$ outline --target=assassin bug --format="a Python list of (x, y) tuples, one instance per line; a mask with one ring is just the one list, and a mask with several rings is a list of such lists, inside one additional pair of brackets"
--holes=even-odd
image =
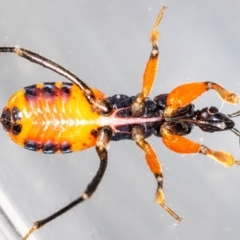
[(165, 145), (171, 150), (178, 153), (187, 154), (200, 153), (208, 156), (225, 166), (240, 165), (240, 161), (235, 161), (232, 155), (223, 151), (214, 151), (205, 146), (183, 137), (191, 132), (194, 125), (206, 132), (212, 132), (230, 130), (240, 137), (240, 132), (234, 128), (235, 123), (230, 119), (240, 115), (240, 111), (233, 114), (221, 114), (216, 107), (207, 107), (200, 110), (194, 110), (193, 101), (205, 92), (211, 89), (215, 90), (224, 101), (235, 104), (240, 102), (240, 97), (226, 90), (216, 83), (212, 82), (195, 82), (179, 86), (168, 94), (161, 94), (152, 100), (148, 98), (152, 86), (157, 72), (159, 52), (158, 48), (159, 32), (157, 28), (161, 21), (166, 8), (163, 5), (150, 34), (150, 40), (152, 44), (152, 50), (144, 72), (141, 92), (134, 97), (118, 94), (108, 98), (98, 90), (90, 88), (76, 76), (58, 64), (26, 49), (15, 47), (0, 47), (0, 52), (10, 52), (49, 69), (67, 78), (73, 83), (65, 83), (53, 82), (38, 84), (26, 87), (13, 95), (4, 109), (0, 119), (1, 123), (13, 141), (27, 149), (47, 153), (66, 153), (84, 149), (94, 146), (100, 159), (100, 165), (96, 174), (82, 195), (77, 199), (50, 216), (34, 223), (32, 227), (22, 240), (25, 240), (36, 230), (90, 197), (94, 193), (102, 178), (107, 166), (107, 146), (110, 141), (117, 141), (127, 139), (134, 140), (139, 147), (144, 151), (147, 163), (157, 182), (157, 188), (155, 198), (158, 204), (180, 223), (181, 218), (171, 209), (165, 205), (165, 199), (163, 191), (163, 177), (161, 165), (154, 151), (145, 139), (152, 135), (160, 137)]

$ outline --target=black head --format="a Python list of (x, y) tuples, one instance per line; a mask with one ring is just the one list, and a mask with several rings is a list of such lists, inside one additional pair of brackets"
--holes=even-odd
[(233, 129), (233, 128), (235, 125), (234, 121), (227, 115), (224, 114), (220, 112), (219, 111), (216, 107), (210, 106), (212, 107), (206, 107), (199, 111), (196, 111), (197, 122), (197, 126), (202, 130), (208, 132), (222, 131), (229, 130)]

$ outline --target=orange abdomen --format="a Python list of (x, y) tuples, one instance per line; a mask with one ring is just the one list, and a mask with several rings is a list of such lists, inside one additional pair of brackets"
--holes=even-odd
[[(94, 146), (96, 142), (96, 138), (93, 133), (99, 127), (98, 123), (99, 115), (93, 111), (91, 106), (86, 99), (79, 87), (70, 83), (43, 83), (30, 86), (23, 89), (14, 94), (9, 100), (8, 104), (4, 109), (6, 117), (10, 112), (10, 123), (8, 123), (6, 119), (5, 127), (13, 141), (22, 146), (28, 149), (36, 151), (41, 150), (45, 153), (53, 153), (60, 152), (65, 153), (73, 151), (82, 150), (89, 147)], [(103, 94), (97, 90), (92, 89), (97, 98), (104, 98)]]

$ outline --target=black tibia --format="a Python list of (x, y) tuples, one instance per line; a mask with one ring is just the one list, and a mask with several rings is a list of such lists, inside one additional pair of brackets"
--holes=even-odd
[(0, 47), (0, 52), (5, 52), (16, 53), (17, 55), (22, 57), (34, 63), (38, 64), (51, 70), (65, 77), (78, 86), (82, 91), (89, 103), (94, 106), (99, 113), (107, 115), (111, 113), (113, 108), (111, 104), (110, 103), (103, 100), (97, 100), (95, 96), (91, 89), (80, 79), (75, 75), (60, 65), (36, 53), (30, 51), (26, 49), (15, 47)]
[(108, 127), (104, 127), (99, 130), (97, 138), (97, 144), (96, 149), (100, 159), (100, 165), (98, 170), (95, 176), (87, 187), (85, 191), (80, 198), (78, 198), (63, 208), (46, 218), (39, 221), (35, 222), (33, 226), (26, 235), (23, 239), (24, 240), (28, 238), (31, 233), (37, 229), (41, 228), (41, 227), (54, 219), (58, 217), (69, 210), (90, 197), (94, 193), (98, 186), (105, 172), (107, 165), (107, 151), (106, 149), (107, 145), (111, 138), (112, 133), (110, 129)]

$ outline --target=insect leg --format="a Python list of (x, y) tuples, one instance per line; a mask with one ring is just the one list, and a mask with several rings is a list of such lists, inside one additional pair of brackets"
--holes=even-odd
[(69, 204), (53, 214), (46, 218), (41, 220), (34, 223), (32, 227), (29, 231), (23, 238), (22, 240), (26, 240), (35, 230), (40, 228), (51, 221), (74, 207), (80, 203), (90, 198), (97, 188), (106, 170), (108, 157), (107, 156), (107, 148), (106, 150), (107, 145), (111, 138), (112, 132), (109, 128), (105, 127), (104, 127), (99, 131), (96, 144), (96, 150), (100, 159), (100, 165), (98, 170), (95, 176), (87, 187), (85, 191), (80, 198), (78, 198)]
[(161, 128), (162, 140), (166, 147), (175, 152), (183, 154), (194, 154), (201, 153), (215, 160), (226, 167), (229, 167), (235, 164), (240, 165), (240, 161), (235, 161), (235, 160), (231, 154), (223, 151), (214, 151), (210, 149), (205, 146), (181, 136), (172, 134), (167, 128), (167, 127), (164, 123)]
[(144, 137), (144, 133), (142, 129), (142, 128), (135, 126), (132, 131), (132, 137), (134, 141), (135, 139), (136, 144), (144, 151), (146, 160), (149, 167), (151, 171), (154, 175), (156, 179), (157, 183), (157, 188), (155, 198), (156, 202), (163, 208), (172, 216), (179, 222), (181, 221), (181, 218), (171, 209), (165, 205), (165, 197), (163, 191), (163, 179), (162, 168), (156, 155), (154, 151), (147, 141), (145, 141)]
[(0, 47), (0, 52), (6, 52), (15, 53), (19, 56), (24, 58), (32, 62), (42, 66), (51, 70), (63, 76), (68, 79), (79, 87), (90, 104), (94, 106), (99, 113), (106, 114), (110, 114), (113, 108), (109, 101), (105, 99), (98, 100), (95, 96), (91, 89), (80, 79), (75, 75), (60, 65), (38, 54), (23, 48), (15, 47)]
[(187, 105), (203, 94), (205, 92), (211, 89), (215, 90), (223, 100), (229, 103), (234, 104), (239, 103), (240, 101), (240, 96), (238, 96), (232, 92), (229, 91), (225, 89), (216, 83), (212, 82), (196, 82), (192, 83), (186, 84), (179, 86), (169, 93), (168, 97), (167, 98), (167, 107), (164, 112), (165, 116), (170, 117), (174, 112), (176, 110)]
[(159, 32), (157, 28), (161, 21), (166, 8), (166, 6), (163, 6), (156, 20), (153, 28), (150, 34), (150, 40), (152, 44), (152, 48), (151, 52), (150, 57), (146, 65), (143, 77), (143, 80), (141, 93), (138, 94), (136, 99), (132, 105), (132, 112), (134, 116), (141, 116), (144, 110), (144, 101), (145, 99), (149, 94), (155, 79), (157, 71), (158, 66), (158, 62), (159, 50), (158, 48)]

